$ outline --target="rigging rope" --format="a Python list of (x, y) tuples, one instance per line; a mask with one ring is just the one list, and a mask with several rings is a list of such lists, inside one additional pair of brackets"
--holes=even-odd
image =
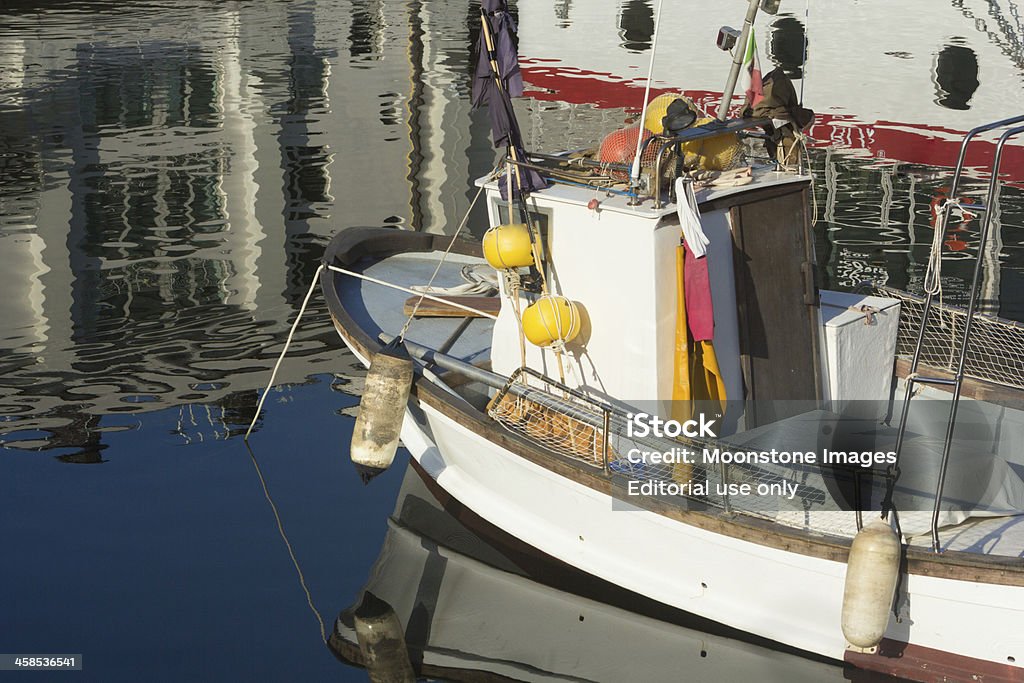
[[(446, 260), (463, 229), (464, 228), (473, 209), (480, 197), (485, 186), (482, 183), (463, 217), (448, 246), (435, 268), (426, 286), (428, 288), (432, 286), (435, 279)], [(420, 293), (420, 296), (400, 331), (397, 335), (399, 339), (403, 339), (412, 321), (416, 315), (424, 299), (429, 296), (425, 291)], [(493, 176), (500, 167), (495, 167), (491, 174)]]

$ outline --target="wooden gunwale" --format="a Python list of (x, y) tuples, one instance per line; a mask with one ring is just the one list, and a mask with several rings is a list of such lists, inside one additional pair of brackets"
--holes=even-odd
[[(847, 562), (851, 539), (825, 535), (780, 525), (759, 518), (717, 510), (700, 511), (686, 510), (655, 499), (644, 503), (647, 509), (684, 524), (766, 547), (832, 561)], [(560, 457), (502, 428), (482, 412), (452, 401), (449, 394), (421, 376), (417, 376), (412, 392), (412, 399), (429, 406), (452, 421), (520, 457), (600, 493), (612, 495), (613, 481), (603, 473), (577, 461)], [(945, 579), (1011, 586), (1024, 586), (1024, 561), (1018, 558), (953, 551), (936, 554), (925, 548), (905, 545), (907, 573)], [(364, 258), (380, 259), (397, 253), (444, 251), (452, 237), (383, 228), (349, 228), (340, 233), (329, 243), (324, 263), (348, 267)], [(324, 268), (320, 284), (338, 333), (365, 358), (371, 358), (383, 345), (359, 327), (339, 298), (334, 283), (336, 274)], [(482, 258), (480, 243), (459, 238), (451, 249), (454, 253)]]

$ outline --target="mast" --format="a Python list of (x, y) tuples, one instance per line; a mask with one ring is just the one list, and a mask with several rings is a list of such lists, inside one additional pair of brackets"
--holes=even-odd
[(722, 122), (727, 119), (732, 99), (744, 57), (746, 53), (750, 34), (753, 29), (753, 25), (758, 9), (759, 0), (749, 0), (748, 8), (741, 33), (734, 52), (732, 64), (718, 112), (717, 119)]

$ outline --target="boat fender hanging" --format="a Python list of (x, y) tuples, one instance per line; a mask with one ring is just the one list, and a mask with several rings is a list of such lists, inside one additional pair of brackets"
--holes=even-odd
[(547, 347), (556, 342), (565, 343), (571, 342), (579, 334), (581, 327), (581, 318), (578, 304), (564, 297), (548, 295), (542, 297), (525, 309), (522, 314), (523, 331), (527, 339), (536, 346)]
[(486, 259), (491, 266), (498, 270), (522, 267), (528, 267), (534, 265), (534, 260), (530, 230), (525, 223), (514, 223), (496, 226), (489, 229), (483, 237), (483, 251)]
[(844, 636), (849, 643), (857, 648), (868, 649), (876, 647), (881, 640), (887, 627), (899, 571), (900, 559), (900, 543), (895, 532), (888, 523), (879, 518), (865, 524), (853, 540), (849, 554), (842, 607), (841, 625)]
[(416, 678), (404, 636), (404, 628), (391, 605), (367, 591), (352, 615), (359, 649), (371, 683), (415, 683)]
[(398, 446), (401, 428), (413, 380), (413, 363), (398, 337), (373, 356), (366, 378), (351, 442), (350, 457), (364, 483), (386, 470), (392, 463)]

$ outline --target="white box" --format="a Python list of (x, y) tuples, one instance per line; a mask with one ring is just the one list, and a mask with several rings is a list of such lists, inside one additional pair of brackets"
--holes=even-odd
[(888, 298), (822, 290), (820, 294), (821, 332), (823, 363), (824, 396), (832, 402), (832, 410), (838, 412), (846, 401), (889, 401), (892, 384), (900, 309), (900, 300)]

